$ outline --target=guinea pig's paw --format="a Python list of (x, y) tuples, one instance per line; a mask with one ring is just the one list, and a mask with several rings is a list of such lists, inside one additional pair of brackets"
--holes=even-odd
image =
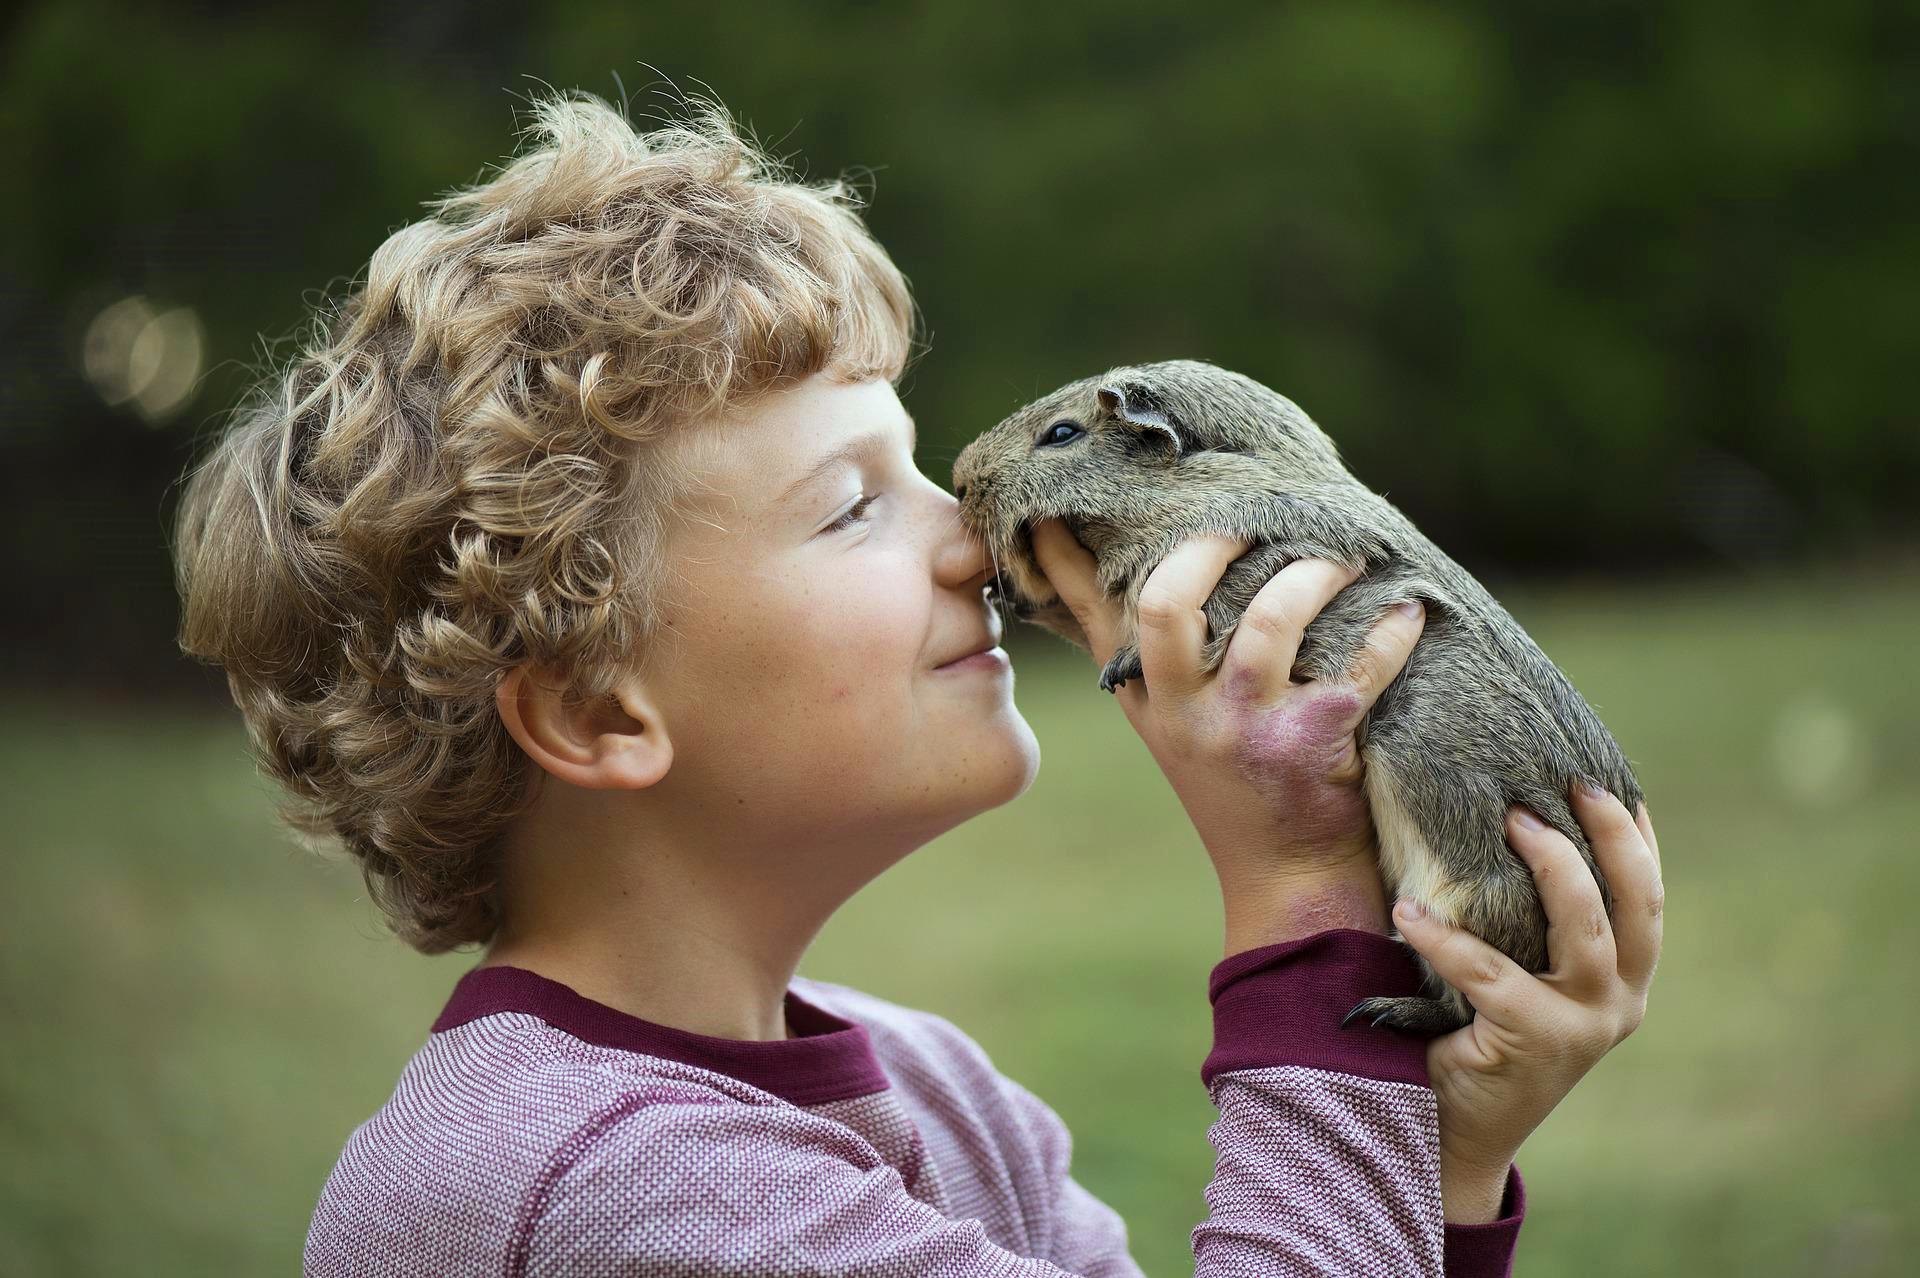
[(1418, 997), (1373, 997), (1361, 1001), (1341, 1020), (1342, 1027), (1357, 1019), (1364, 1019), (1374, 1025), (1417, 1036), (1428, 1037), (1456, 1029), (1466, 1023), (1451, 1005), (1441, 1000)]
[(1099, 681), (1102, 690), (1111, 693), (1131, 679), (1141, 678), (1143, 674), (1138, 647), (1130, 644), (1119, 648), (1103, 669)]

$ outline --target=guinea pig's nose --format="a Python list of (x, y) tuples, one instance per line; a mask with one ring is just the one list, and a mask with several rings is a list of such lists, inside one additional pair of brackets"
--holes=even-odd
[(956, 499), (961, 500), (965, 499), (967, 488), (966, 484), (962, 483), (955, 486), (954, 493)]

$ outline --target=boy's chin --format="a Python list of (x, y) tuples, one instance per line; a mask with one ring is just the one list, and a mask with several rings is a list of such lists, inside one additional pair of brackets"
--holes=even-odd
[(998, 720), (1002, 729), (991, 743), (983, 743), (977, 758), (982, 760), (979, 779), (980, 805), (977, 810), (984, 811), (1003, 805), (1025, 793), (1037, 776), (1040, 760), (1039, 744), (1030, 727), (1018, 711), (1010, 708), (1003, 720)]
[(925, 770), (917, 783), (909, 781), (910, 788), (940, 809), (942, 826), (946, 828), (1007, 803), (1023, 794), (1035, 780), (1041, 756), (1033, 731), (1016, 710), (1004, 715), (970, 722), (965, 729), (949, 732), (939, 744), (938, 756), (921, 764)]

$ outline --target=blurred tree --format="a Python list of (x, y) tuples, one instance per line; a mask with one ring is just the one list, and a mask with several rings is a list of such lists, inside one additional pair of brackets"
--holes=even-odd
[[(635, 119), (672, 109), (656, 69), (689, 91), (708, 87), (811, 178), (851, 171), (874, 193), (869, 219), (916, 286), (931, 344), (907, 385), (936, 478), (965, 440), (1035, 393), (1110, 364), (1185, 355), (1236, 367), (1298, 400), (1341, 444), (1355, 470), (1475, 568), (1646, 570), (1912, 537), (1920, 426), (1901, 381), (1920, 266), (1920, 103), (1911, 89), (1920, 20), (1913, 7), (1840, 0), (1818, 6), (1618, 3), (1428, 5), (1370, 0), (1204, 6), (960, 3), (725, 6), (334, 5), (320, 27), (308, 10), (76, 0), (17, 11), (4, 52), (0, 130), (13, 164), (1, 213), (0, 533), (34, 603), (4, 623), (15, 677), (143, 681), (178, 676), (165, 533), (174, 482), (262, 358), (283, 355), (307, 304), (350, 281), (385, 235), (510, 151), (518, 97), (544, 84), (631, 96)], [(192, 399), (157, 429), (100, 397), (80, 367), (86, 327), (107, 304), (134, 293), (195, 311), (205, 326), (208, 370)]]

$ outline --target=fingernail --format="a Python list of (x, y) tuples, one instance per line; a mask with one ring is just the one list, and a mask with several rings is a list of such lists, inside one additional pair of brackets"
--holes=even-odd
[(1607, 792), (1595, 782), (1584, 777), (1577, 778), (1579, 788), (1588, 798), (1597, 800), (1606, 798)]
[(1425, 917), (1426, 912), (1421, 903), (1412, 898), (1399, 898), (1396, 902), (1394, 908), (1395, 914), (1404, 919), (1412, 920)]
[(1523, 805), (1516, 805), (1512, 810), (1512, 815), (1517, 822), (1526, 828), (1537, 831), (1547, 829), (1546, 823), (1529, 808)]
[(1418, 600), (1411, 600), (1398, 605), (1397, 611), (1409, 619), (1416, 619), (1424, 613), (1424, 607), (1422, 602)]

